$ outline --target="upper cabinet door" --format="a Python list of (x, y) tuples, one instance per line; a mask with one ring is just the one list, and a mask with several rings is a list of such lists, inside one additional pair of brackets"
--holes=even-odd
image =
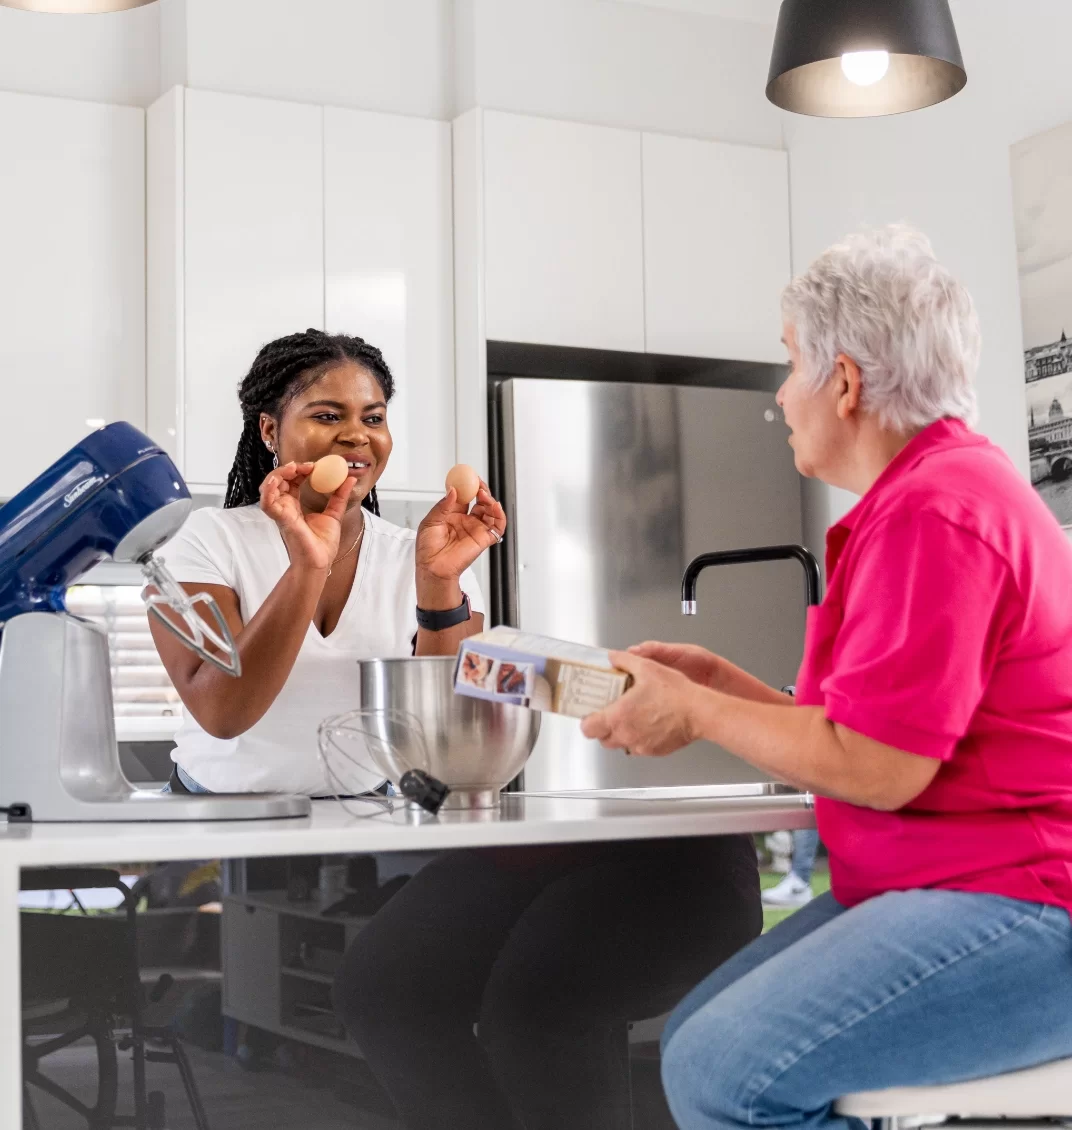
[(145, 222), (144, 111), (134, 109), (2, 92), (0, 100), (0, 304), (4, 332), (0, 338), (0, 369), (4, 398), (0, 419), (0, 499), (16, 493), (101, 422), (123, 419), (145, 428)]
[(193, 484), (224, 484), (242, 428), (236, 390), (263, 343), (286, 334), (324, 326), (323, 111), (319, 107), (188, 90), (185, 96), (185, 478)]
[(442, 491), (445, 474), (454, 461), (453, 294), (451, 187), (451, 132), (447, 123), (328, 108), (324, 120), (326, 329), (361, 337), (381, 350), (396, 383), (387, 416), (394, 441), (393, 453), (379, 484), (382, 488), (415, 491)]
[(643, 242), (641, 184), (641, 135), (635, 132), (488, 112), (484, 117), (484, 155), (486, 332), (489, 339), (635, 351), (644, 350)]
[(643, 136), (644, 248), (647, 351), (658, 353), (784, 363), (785, 353), (781, 343), (780, 294), (791, 274), (790, 253), (788, 166), (785, 152), (648, 134)]

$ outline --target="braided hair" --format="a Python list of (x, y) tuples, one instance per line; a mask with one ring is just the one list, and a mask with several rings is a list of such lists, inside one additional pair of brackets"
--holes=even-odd
[[(385, 401), (390, 402), (394, 391), (394, 378), (380, 351), (358, 336), (331, 335), (314, 328), (274, 340), (263, 346), (238, 389), (243, 421), (243, 428), (232, 467), (228, 476), (224, 508), (240, 507), (258, 503), (260, 484), (273, 468), (272, 457), (261, 438), (260, 417), (262, 413), (279, 420), (287, 405), (319, 379), (325, 366), (352, 360), (368, 369), (381, 387)], [(380, 507), (374, 486), (361, 505), (378, 516)]]

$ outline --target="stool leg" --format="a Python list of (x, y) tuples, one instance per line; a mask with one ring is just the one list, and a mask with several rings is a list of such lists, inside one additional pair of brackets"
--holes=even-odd
[(136, 1027), (133, 1034), (132, 1047), (134, 1085), (134, 1122), (135, 1130), (147, 1130), (147, 1100), (144, 1035)]
[(24, 1130), (42, 1130), (32, 1103), (28, 1086), (24, 1086), (23, 1091), (23, 1126)]
[(184, 1047), (180, 1039), (174, 1037), (171, 1042), (172, 1052), (180, 1073), (193, 1114), (197, 1130), (210, 1130), (207, 1118), (192, 1069)]
[(96, 1044), (98, 1065), (98, 1092), (91, 1123), (93, 1130), (109, 1130), (114, 1124), (118, 1102), (118, 1056), (110, 1025), (107, 1021), (102, 1019), (97, 1021), (91, 1034)]
[(625, 1066), (630, 1130), (635, 1130), (635, 1112), (634, 1105), (632, 1069), (630, 1052), (631, 1048), (629, 1034), (632, 1028), (632, 1024), (627, 1024), (625, 1031)]

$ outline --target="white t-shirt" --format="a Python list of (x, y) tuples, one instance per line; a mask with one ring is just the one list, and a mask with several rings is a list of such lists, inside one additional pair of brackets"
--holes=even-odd
[[(395, 525), (364, 510), (365, 526), (354, 582), (336, 629), (325, 639), (311, 622), (291, 672), (276, 700), (256, 724), (236, 739), (219, 739), (208, 734), (186, 710), (171, 758), (194, 780), (213, 792), (261, 791), (317, 795), (333, 794), (318, 758), (317, 728), (324, 718), (360, 707), (358, 659), (410, 656), (416, 631), (415, 532)], [(195, 510), (160, 554), (176, 581), (188, 584), (205, 583), (230, 587), (237, 595), (244, 625), (256, 614), (290, 564), (286, 549), (276, 524), (255, 505), (240, 508)], [(474, 612), (485, 611), (475, 575), (467, 570), (460, 582)]]

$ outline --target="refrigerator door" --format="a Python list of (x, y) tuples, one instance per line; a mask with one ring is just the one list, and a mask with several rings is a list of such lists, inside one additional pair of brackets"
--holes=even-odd
[[(701, 643), (777, 687), (793, 682), (802, 652), (805, 609), (804, 579), (796, 561), (707, 570), (699, 581), (699, 616), (685, 618), (679, 609), (683, 567), (699, 552), (801, 541), (801, 493), (782, 415), (770, 393), (675, 386), (513, 378), (499, 385), (497, 435), (502, 490), (511, 518), (499, 576), (499, 605), (506, 622), (540, 634), (599, 646), (620, 647), (650, 639)], [(539, 742), (525, 769), (524, 788), (529, 791), (764, 781), (766, 776), (716, 747), (700, 742), (666, 759), (628, 757), (582, 738), (577, 720), (545, 713)]]

